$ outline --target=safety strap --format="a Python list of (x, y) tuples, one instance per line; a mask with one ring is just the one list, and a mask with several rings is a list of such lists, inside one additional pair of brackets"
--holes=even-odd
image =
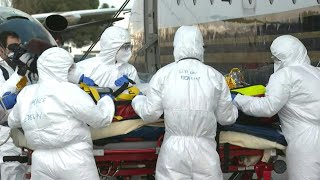
[(198, 58), (190, 57), (185, 57), (187, 58), (183, 58), (179, 60), (178, 61), (178, 62), (183, 60), (192, 59), (200, 61)]
[(133, 80), (128, 78), (129, 83), (125, 83), (119, 88), (114, 92), (111, 94), (115, 97), (117, 97), (127, 89), (128, 89), (129, 85), (130, 82), (132, 85), (136, 84)]
[(88, 85), (84, 83), (80, 83), (80, 88), (81, 88), (92, 97), (96, 104), (100, 99), (100, 96), (96, 88), (88, 86)]
[(128, 100), (132, 100), (134, 97), (140, 93), (140, 91), (137, 87), (133, 86), (128, 88), (127, 87), (128, 93), (129, 94), (120, 94), (116, 97), (115, 98), (116, 101)]
[(115, 97), (117, 97), (119, 95), (128, 88), (129, 84), (130, 83), (124, 83), (123, 85), (114, 92), (111, 94)]
[(0, 64), (0, 68), (2, 71), (3, 76), (5, 80), (8, 80), (9, 78), (9, 74), (7, 70), (2, 66)]

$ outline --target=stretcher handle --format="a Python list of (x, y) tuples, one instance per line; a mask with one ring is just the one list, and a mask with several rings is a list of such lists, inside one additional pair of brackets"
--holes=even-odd
[(21, 163), (27, 163), (29, 158), (26, 156), (3, 156), (3, 162), (8, 162), (17, 161)]

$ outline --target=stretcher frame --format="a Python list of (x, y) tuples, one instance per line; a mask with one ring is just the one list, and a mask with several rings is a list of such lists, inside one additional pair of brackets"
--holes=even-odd
[[(156, 162), (163, 138), (163, 135), (157, 140), (155, 148), (129, 149), (94, 149), (94, 156), (99, 174), (102, 179), (108, 179), (115, 176), (118, 179), (130, 180), (134, 176), (147, 176), (147, 180), (152, 180), (154, 177), (156, 166)], [(219, 145), (217, 150), (220, 158), (222, 173), (233, 173), (229, 179), (230, 180), (251, 180), (254, 174), (256, 174), (258, 180), (271, 180), (272, 171), (275, 170), (275, 164), (280, 162), (274, 158), (271, 158), (271, 161), (266, 163), (261, 161), (261, 160), (253, 165), (249, 166), (239, 163), (242, 156), (263, 156), (264, 150), (244, 148), (226, 143)], [(30, 170), (31, 164), (32, 150), (23, 147), (24, 156), (8, 156), (3, 159), (6, 161), (18, 161), (22, 163), (26, 163), (29, 166), (28, 171), (25, 176), (26, 179), (31, 179), (31, 174)]]

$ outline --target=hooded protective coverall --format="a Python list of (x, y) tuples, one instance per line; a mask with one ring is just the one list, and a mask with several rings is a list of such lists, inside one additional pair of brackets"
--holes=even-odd
[[(13, 142), (12, 138), (7, 139), (10, 135), (10, 128), (5, 126), (0, 125), (0, 144), (5, 143), (4, 144), (0, 146), (0, 170), (1, 168), (0, 175), (0, 179), (3, 180), (21, 180), (23, 177), (26, 170), (26, 166), (17, 162), (8, 162), (4, 163), (3, 160), (3, 156), (14, 156), (21, 155), (21, 149), (17, 147), (13, 144)], [(0, 66), (2, 66), (6, 72), (3, 72), (0, 68), (0, 96), (1, 96), (6, 92), (15, 92), (16, 90), (16, 85), (21, 78), (5, 61), (0, 58)], [(8, 116), (6, 111), (0, 107), (0, 124), (1, 124), (6, 121)], [(8, 73), (9, 79), (5, 80), (3, 73)], [(7, 140), (8, 141), (4, 143), (5, 140)]]
[(109, 87), (116, 90), (115, 81), (123, 75), (127, 75), (130, 79), (134, 80), (137, 84), (141, 82), (140, 81), (135, 67), (128, 63), (131, 56), (131, 48), (124, 54), (121, 55), (121, 58), (118, 54), (120, 47), (125, 43), (131, 43), (129, 32), (122, 28), (113, 26), (106, 29), (103, 33), (100, 40), (100, 48), (101, 50), (97, 57), (90, 58), (77, 63), (75, 65), (71, 70), (68, 77), (70, 81), (74, 83), (78, 83), (81, 75), (83, 74), (87, 77), (91, 78), (99, 87)]
[(318, 108), (320, 105), (320, 98), (319, 94), (320, 86), (320, 70), (315, 67), (310, 65), (310, 61), (305, 46), (295, 37), (288, 35), (283, 35), (274, 40), (270, 48), (273, 55), (276, 59), (274, 64), (275, 72), (271, 76), (267, 85), (265, 97), (250, 97), (241, 95), (237, 95), (234, 101), (243, 112), (250, 115), (264, 117), (270, 117), (278, 113), (280, 118), (282, 131), (288, 143), (286, 153), (288, 168), (289, 180), (320, 180), (320, 112)]
[(21, 78), (21, 76), (16, 73), (5, 61), (0, 59), (0, 66), (2, 66), (6, 71), (7, 69), (8, 76), (9, 74), (9, 79), (5, 80), (2, 70), (0, 68), (0, 96), (1, 96), (6, 92), (15, 92), (16, 90), (16, 85)]
[(31, 85), (24, 88), (18, 95), (16, 104), (9, 115), (8, 120), (9, 126), (13, 128), (22, 127), (25, 133), (27, 141), (34, 150), (32, 157), (32, 165), (31, 172), (33, 180), (54, 179), (77, 179), (84, 180), (99, 179), (92, 151), (92, 141), (88, 124), (95, 128), (103, 127), (111, 123), (114, 113), (114, 105), (112, 100), (108, 95), (98, 101), (97, 106), (93, 101), (90, 96), (77, 86), (68, 82), (67, 78), (69, 69), (73, 63), (73, 57), (66, 51), (60, 48), (55, 47), (47, 50), (42, 53), (37, 62), (39, 77), (38, 84)]
[(216, 145), (215, 138), (216, 134), (217, 122), (223, 125), (234, 123), (238, 115), (237, 109), (232, 103), (229, 89), (222, 74), (211, 67), (203, 64), (203, 38), (199, 28), (192, 26), (182, 26), (177, 30), (174, 40), (174, 62), (162, 68), (154, 75), (149, 84), (149, 94), (146, 96), (139, 95), (134, 98), (132, 104), (137, 114), (145, 121), (157, 121), (164, 112), (165, 132), (165, 137), (161, 149), (157, 163), (156, 172), (156, 179), (161, 180), (175, 179), (176, 180), (196, 179), (203, 180), (223, 180), (219, 157), (216, 151)]

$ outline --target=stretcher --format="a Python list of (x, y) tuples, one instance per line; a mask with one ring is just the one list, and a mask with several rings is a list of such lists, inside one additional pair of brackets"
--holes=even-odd
[[(129, 179), (133, 176), (140, 175), (147, 176), (147, 179), (154, 179), (155, 170), (158, 154), (160, 150), (164, 131), (164, 126), (162, 122), (151, 124), (147, 124), (140, 119), (130, 120), (113, 123), (108, 127), (100, 129), (92, 129), (92, 138), (94, 141), (94, 156), (99, 174), (102, 179), (107, 179), (111, 177), (115, 177), (125, 179)], [(269, 137), (268, 139), (254, 135), (249, 134), (235, 130), (236, 126), (219, 129), (216, 142), (219, 142), (218, 151), (220, 156), (222, 172), (227, 173), (233, 173), (229, 179), (239, 179), (250, 180), (255, 173), (257, 178), (266, 180), (271, 179), (271, 173), (274, 169), (278, 173), (283, 173), (286, 167), (284, 162), (275, 158), (286, 148), (286, 144), (277, 139), (273, 140)], [(16, 129), (12, 131), (12, 137), (16, 145), (22, 147), (26, 155), (21, 157), (4, 157), (4, 161), (13, 161), (28, 162), (31, 166), (32, 147), (29, 147), (21, 131)], [(283, 137), (279, 132), (275, 137)], [(25, 176), (30, 178), (30, 171)], [(146, 134), (145, 128), (149, 129)], [(273, 128), (271, 131), (276, 132)]]

